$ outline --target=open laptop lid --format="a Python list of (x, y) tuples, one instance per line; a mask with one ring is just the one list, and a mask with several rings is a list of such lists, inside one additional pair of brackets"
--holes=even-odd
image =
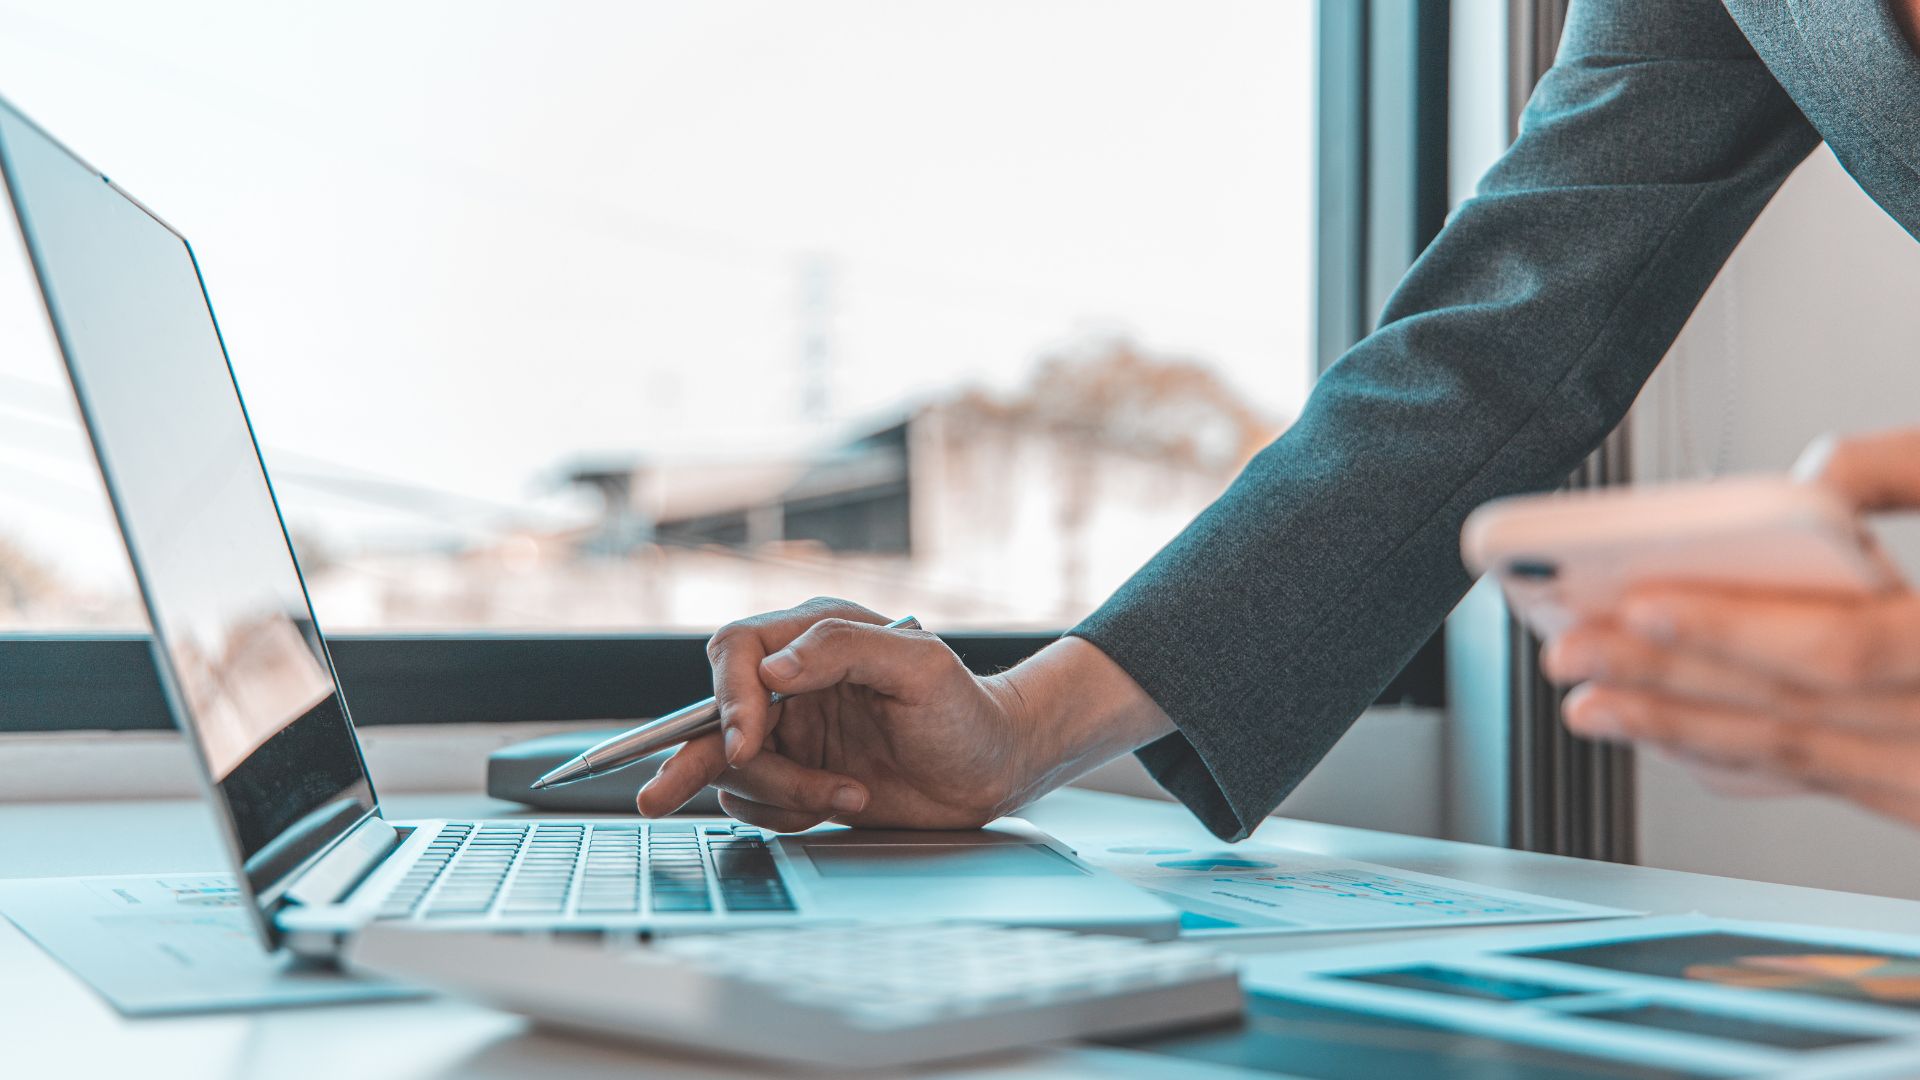
[(239, 873), (268, 944), (277, 943), (272, 915), (300, 870), (378, 810), (374, 793), (193, 257), (185, 239), (0, 99), (0, 168), (151, 618), (158, 672), (175, 719), (197, 749)]

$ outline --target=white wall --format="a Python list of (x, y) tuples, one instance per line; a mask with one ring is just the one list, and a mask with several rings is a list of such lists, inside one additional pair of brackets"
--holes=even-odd
[[(1631, 423), (1637, 477), (1655, 480), (1785, 468), (1809, 440), (1822, 432), (1920, 424), (1920, 247), (1862, 193), (1824, 149), (1794, 175), (1737, 251), (1637, 404)], [(1641, 859), (1650, 865), (1920, 898), (1920, 834), (1824, 799), (1734, 800), (1709, 794), (1682, 771), (1658, 761), (1644, 761), (1639, 770)], [(1887, 531), (1888, 546), (1911, 573), (1920, 567), (1920, 532), (1910, 525)]]
[[(1391, 706), (1368, 709), (1324, 758), (1275, 811), (1277, 816), (1415, 835), (1451, 838), (1443, 814), (1443, 727), (1438, 709)], [(1075, 786), (1155, 798), (1169, 798), (1132, 755), (1126, 755), (1078, 779)]]

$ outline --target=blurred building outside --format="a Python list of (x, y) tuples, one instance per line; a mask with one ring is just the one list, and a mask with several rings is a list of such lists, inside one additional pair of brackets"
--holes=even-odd
[(913, 613), (935, 627), (1059, 628), (1089, 611), (1221, 492), (1249, 457), (1279, 432), (1203, 366), (1147, 357), (1121, 343), (1095, 358), (1063, 357), (1045, 363), (1023, 393), (1009, 402), (967, 391), (919, 407), (820, 452), (753, 460), (655, 465), (639, 459), (574, 463), (566, 478), (600, 493), (603, 510), (592, 524), (560, 531), (522, 531), (456, 554), (370, 553), (327, 565), (309, 579), (325, 625), (400, 628), (471, 626), (709, 628), (747, 613), (786, 607), (815, 595), (846, 596), (894, 615)]
[[(1008, 398), (959, 389), (885, 419), (848, 427), (850, 436), (818, 450), (746, 459), (650, 461), (640, 457), (576, 460), (559, 469), (560, 482), (598, 494), (598, 514), (566, 525), (507, 523), (457, 543), (323, 543), (304, 534), (298, 510), (288, 512), (318, 617), (328, 630), (554, 629), (704, 630), (748, 613), (785, 607), (816, 595), (841, 595), (893, 615), (913, 613), (935, 628), (1060, 628), (1087, 613), (1217, 496), (1281, 426), (1247, 406), (1216, 374), (1199, 363), (1149, 356), (1126, 342), (1102, 341), (1041, 362), (1023, 390)], [(49, 565), (0, 538), (0, 625), (139, 625), (130, 597), (65, 588)]]

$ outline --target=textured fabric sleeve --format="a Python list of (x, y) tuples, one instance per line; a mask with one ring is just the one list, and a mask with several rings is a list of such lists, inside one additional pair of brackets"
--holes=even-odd
[(1172, 718), (1178, 731), (1138, 752), (1155, 778), (1222, 838), (1241, 839), (1289, 793), (1435, 629), (1470, 584), (1457, 549), (1465, 514), (1491, 497), (1553, 487), (1616, 425), (1747, 227), (1818, 138), (1724, 11), (1710, 0), (1575, 0), (1557, 60), (1528, 105), (1520, 136), (1400, 283), (1374, 331), (1324, 374), (1297, 423), (1251, 461), (1229, 490), (1074, 631), (1118, 661)]

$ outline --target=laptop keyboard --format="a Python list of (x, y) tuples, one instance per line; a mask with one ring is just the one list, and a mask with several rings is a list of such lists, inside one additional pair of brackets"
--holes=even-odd
[(446, 824), (382, 904), (380, 919), (558, 918), (564, 916), (631, 916), (643, 914), (779, 913), (796, 910), (762, 833), (752, 826), (660, 823), (562, 824), (485, 822)]

